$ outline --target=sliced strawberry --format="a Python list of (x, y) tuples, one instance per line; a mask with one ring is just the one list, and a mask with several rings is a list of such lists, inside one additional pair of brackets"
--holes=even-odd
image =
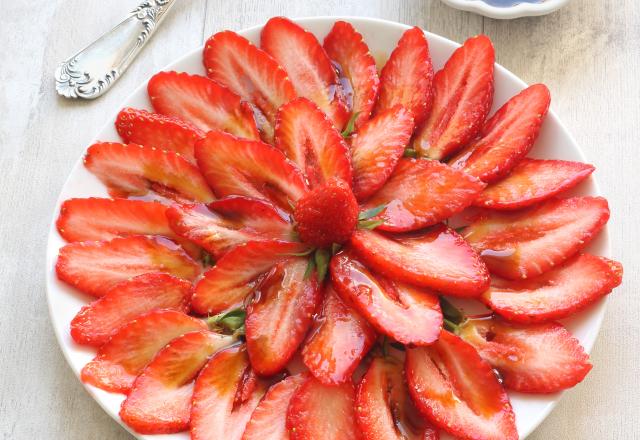
[(321, 184), (334, 177), (340, 178), (351, 185), (352, 179), (352, 173), (349, 152), (349, 148), (341, 134), (334, 128), (332, 123), (314, 103), (305, 98), (298, 98), (281, 107), (278, 113), (275, 132), (275, 145), (304, 172), (308, 182), (312, 188)]
[(228, 89), (206, 77), (184, 73), (168, 72), (159, 72), (151, 78), (148, 84), (148, 93), (155, 112), (176, 117), (189, 122), (205, 132), (212, 130), (221, 130), (237, 136), (252, 139), (259, 139), (259, 134), (251, 107), (245, 102), (241, 102), (240, 97)]
[(482, 295), (481, 300), (497, 313), (511, 321), (523, 323), (533, 323), (561, 319), (580, 311), (609, 293), (621, 283), (623, 269), (620, 263), (601, 257), (584, 254), (571, 259), (567, 263), (531, 280), (511, 281), (493, 277), (491, 288)]
[(365, 440), (439, 440), (439, 434), (430, 424), (419, 415), (408, 394), (407, 388), (405, 384), (402, 364), (394, 358), (375, 358), (372, 362), (358, 387), (356, 397), (356, 420)]
[(286, 365), (297, 350), (312, 323), (312, 316), (322, 299), (322, 293), (315, 275), (307, 277), (305, 274), (308, 262), (306, 258), (293, 257), (277, 264), (256, 289), (255, 298), (247, 308), (247, 315), (245, 323), (247, 347), (252, 366), (258, 374), (267, 376), (280, 372)]
[(355, 259), (353, 252), (347, 251), (338, 254), (331, 261), (331, 272), (333, 283), (337, 291), (347, 302), (351, 304), (375, 327), (377, 331), (407, 345), (427, 345), (433, 343), (440, 335), (443, 320), (437, 295), (430, 291), (423, 288), (418, 288), (373, 274), (363, 265)]
[(521, 392), (530, 393), (554, 393), (574, 386), (583, 380), (591, 369), (589, 358), (577, 340), (561, 325), (555, 322), (531, 325), (511, 324), (498, 318), (488, 319), (468, 319), (460, 329), (460, 336), (477, 349), (480, 356), (500, 372), (505, 387)]
[(540, 83), (527, 88), (512, 98), (505, 104), (487, 121), (482, 130), (479, 138), (453, 158), (449, 163), (455, 168), (460, 168), (472, 175), (488, 183), (498, 180), (509, 172), (531, 149), (537, 137), (548, 110), (550, 102), (550, 96), (548, 88)]
[(135, 144), (125, 144), (104, 142), (94, 144), (88, 148), (84, 161), (85, 167), (103, 182), (109, 189), (109, 193), (114, 197), (145, 196), (151, 189), (163, 196), (181, 201), (185, 199), (206, 203), (213, 200), (214, 196), (197, 167), (175, 152), (156, 149)]
[(195, 153), (198, 164), (204, 175), (218, 197), (223, 197), (231, 195), (242, 195), (274, 202), (282, 209), (289, 210), (290, 206), (289, 202), (296, 202), (307, 190), (303, 175), (293, 163), (287, 160), (282, 152), (262, 142), (243, 140), (219, 131), (212, 131), (202, 140), (197, 143)]
[(274, 17), (269, 20), (263, 28), (261, 34), (261, 47), (281, 64), (288, 75), (298, 95), (309, 99), (317, 104), (328, 116), (333, 122), (337, 129), (341, 130), (346, 123), (349, 116), (348, 109), (344, 101), (340, 84), (335, 70), (328, 56), (314, 35), (288, 19), (283, 17)]
[(575, 197), (567, 199), (552, 199), (531, 208), (513, 213), (488, 212), (463, 230), (462, 234), (469, 244), (480, 254), (492, 273), (511, 279), (523, 279), (537, 276), (562, 263), (587, 245), (590, 240), (597, 235), (609, 218), (609, 210), (607, 200), (599, 197)]
[(292, 84), (283, 68), (268, 54), (254, 45), (242, 36), (230, 31), (224, 31), (215, 34), (206, 41), (203, 57), (208, 76), (236, 93), (243, 99), (254, 104), (262, 114), (264, 118), (258, 118), (264, 139), (269, 142), (273, 141), (275, 123), (277, 110), (284, 104), (297, 96)]
[(506, 178), (495, 183), (486, 188), (474, 201), (474, 205), (499, 210), (510, 210), (524, 208), (554, 196), (573, 187), (588, 177), (596, 169), (591, 165), (575, 162), (556, 160), (523, 159), (511, 172)]
[(320, 313), (315, 317), (313, 326), (301, 352), (304, 363), (318, 380), (327, 385), (344, 383), (351, 380), (351, 376), (360, 362), (376, 341), (377, 335), (364, 318), (341, 300), (332, 287), (327, 287), (325, 291), (324, 300)]
[(464, 45), (455, 51), (442, 69), (435, 75), (433, 83), (434, 93), (432, 110), (422, 127), (418, 129), (414, 138), (414, 147), (419, 153), (432, 159), (445, 159), (472, 140), (481, 130), (492, 104), (493, 97), (494, 49), (489, 38), (483, 35), (478, 35), (467, 40)]
[[(361, 34), (357, 32), (350, 23), (343, 21), (336, 21), (329, 34), (325, 37), (323, 46), (328, 56), (338, 67), (341, 82), (346, 91), (350, 89), (351, 93), (345, 93), (347, 100), (351, 100), (350, 108), (353, 114), (358, 114), (355, 121), (355, 127), (359, 127), (368, 120), (376, 100), (379, 84), (379, 80), (375, 61)], [(349, 88), (344, 84), (347, 80)]]
[(437, 226), (427, 231), (404, 234), (384, 234), (367, 230), (357, 230), (351, 239), (351, 243), (361, 260), (371, 268), (392, 279), (441, 291), (449, 295), (462, 296), (478, 296), (489, 286), (489, 276), (486, 266), (469, 245), (452, 229), (442, 226)]
[(444, 331), (439, 339), (433, 346), (407, 349), (405, 369), (411, 397), (422, 414), (438, 427), (461, 439), (488, 440), (518, 440), (518, 435), (515, 424), (515, 417), (506, 392), (500, 384), (490, 365), (484, 361), (472, 346), (453, 334)]
[(414, 128), (414, 120), (412, 114), (399, 104), (391, 109), (381, 112), (375, 117), (364, 124), (351, 139), (351, 149), (354, 180), (354, 193), (359, 201), (366, 200), (383, 186), (392, 173), (402, 155), (409, 141)]
[(241, 439), (244, 440), (289, 440), (289, 435), (286, 426), (286, 418), (288, 406), (293, 395), (305, 380), (307, 376), (303, 374), (299, 375), (291, 376), (271, 386), (266, 394), (254, 411)]
[(203, 330), (187, 333), (174, 339), (159, 352), (136, 379), (126, 399), (122, 404), (119, 414), (123, 422), (140, 434), (160, 434), (181, 432), (189, 428), (191, 405), (195, 377), (204, 366), (211, 355), (221, 348), (229, 344), (230, 337)]
[(102, 297), (81, 309), (71, 322), (71, 335), (77, 343), (95, 346), (100, 346), (107, 342), (122, 326), (142, 314), (159, 309), (168, 309), (187, 312), (192, 293), (190, 282), (162, 273), (147, 273), (117, 284)]
[(135, 379), (153, 358), (159, 350), (175, 338), (189, 332), (207, 329), (207, 325), (202, 321), (177, 311), (167, 310), (156, 310), (140, 316), (120, 328), (99, 350), (95, 358), (84, 367), (81, 374), (82, 381), (107, 391), (114, 392), (127, 393), (133, 384)]
[(470, 206), (486, 185), (472, 176), (434, 160), (418, 159), (401, 159), (393, 173), (382, 189), (375, 193), (364, 205), (364, 209), (368, 209), (383, 205), (387, 208), (379, 215), (384, 222), (377, 229), (398, 232), (417, 230), (443, 221)]
[(241, 440), (245, 428), (258, 404), (265, 393), (267, 388), (265, 383), (257, 378), (250, 367), (245, 345), (236, 345), (216, 353), (210, 360), (197, 378), (193, 394), (193, 404), (191, 412), (191, 427), (190, 432), (192, 440), (209, 440), (214, 439)]
[(357, 440), (362, 438), (356, 425), (354, 408), (355, 398), (354, 386), (350, 383), (346, 383), (339, 386), (330, 386), (324, 385), (310, 375), (298, 389), (292, 397), (287, 414), (287, 426), (291, 440), (309, 440), (313, 439), (334, 440)]
[(168, 241), (162, 242), (158, 239), (141, 236), (132, 236), (124, 238), (117, 238), (110, 241), (86, 242), (71, 243), (61, 248), (56, 265), (56, 272), (59, 279), (84, 292), (97, 297), (103, 296), (116, 284), (135, 276), (152, 272), (164, 272), (191, 281), (199, 275), (201, 267), (179, 248)]
[(204, 277), (197, 283), (192, 301), (192, 307), (195, 312), (202, 314), (212, 314), (239, 307), (253, 290), (264, 274), (270, 270), (274, 265), (296, 253), (304, 252), (307, 248), (300, 243), (294, 243), (278, 241), (263, 241), (259, 242), (250, 242), (238, 246), (224, 255), (213, 268), (204, 273)]
[(193, 153), (195, 142), (204, 136), (205, 132), (192, 124), (173, 117), (131, 108), (125, 108), (118, 114), (115, 125), (118, 133), (125, 143), (133, 143), (165, 150), (175, 151), (191, 162), (195, 161)]
[(434, 76), (428, 43), (423, 30), (416, 26), (404, 32), (383, 68), (380, 75), (380, 87), (378, 100), (374, 111), (374, 115), (392, 108), (398, 104), (402, 105), (414, 115), (416, 124), (420, 124), (428, 115), (432, 107), (433, 95), (432, 85)]

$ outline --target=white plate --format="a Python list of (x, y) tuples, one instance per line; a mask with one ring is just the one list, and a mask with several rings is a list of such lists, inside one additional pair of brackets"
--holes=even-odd
[[(92, 299), (57, 280), (55, 273), (55, 264), (59, 248), (65, 244), (55, 228), (55, 222), (62, 202), (71, 197), (108, 196), (105, 187), (84, 168), (80, 157), (61, 192), (54, 212), (49, 234), (46, 265), (47, 295), (52, 323), (61, 348), (72, 370), (78, 377), (83, 366), (92, 359), (96, 351), (75, 344), (69, 333), (69, 323), (81, 307)], [(315, 17), (295, 20), (322, 40), (336, 20), (341, 19), (351, 22), (363, 35), (376, 59), (384, 60), (395, 46), (398, 39), (409, 26), (377, 19), (349, 17)], [(586, 161), (579, 147), (555, 114), (551, 111), (546, 120), (532, 155), (538, 157)], [(510, 393), (521, 438), (525, 438), (547, 416), (561, 395), (535, 396)], [(566, 323), (587, 350), (591, 350), (601, 325), (606, 301), (602, 301)], [(524, 88), (526, 84), (504, 68), (496, 64), (495, 75), (495, 98), (492, 112), (512, 96)], [(427, 32), (434, 68), (439, 69), (459, 44)], [(122, 424), (117, 414), (124, 396), (118, 394), (111, 394), (91, 386), (84, 386), (109, 415)], [(204, 74), (201, 58), (202, 48), (197, 48), (163, 69), (182, 71), (198, 74)], [(121, 107), (129, 106), (139, 108), (152, 109), (146, 94), (146, 80), (122, 103)], [(114, 126), (116, 111), (97, 133), (95, 141), (120, 141)], [(610, 252), (608, 232), (606, 228), (587, 250), (598, 255), (609, 256)], [(599, 191), (594, 180), (590, 178), (573, 191), (577, 194), (598, 195)], [(261, 26), (238, 32), (255, 43), (259, 42)], [(140, 439), (161, 439), (186, 440), (190, 437), (186, 433), (173, 435), (151, 436), (136, 436)]]
[(503, 7), (493, 6), (482, 0), (441, 0), (446, 4), (454, 8), (475, 13), (496, 19), (511, 19), (529, 16), (536, 16), (545, 15), (555, 11), (567, 4), (569, 0), (545, 0), (540, 3), (519, 3), (513, 6)]

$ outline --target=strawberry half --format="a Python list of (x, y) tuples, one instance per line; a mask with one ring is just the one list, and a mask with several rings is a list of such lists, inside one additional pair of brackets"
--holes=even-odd
[(452, 229), (442, 226), (438, 226), (418, 233), (394, 234), (384, 234), (367, 230), (357, 230), (352, 237), (351, 244), (361, 260), (368, 266), (391, 279), (444, 292), (456, 296), (477, 296), (489, 287), (489, 273), (484, 263), (469, 245)]
[(71, 335), (77, 343), (99, 347), (104, 344), (124, 325), (138, 316), (157, 309), (168, 309), (187, 312), (192, 293), (190, 282), (162, 273), (147, 273), (117, 284), (102, 297), (81, 309), (71, 322)]
[(601, 257), (584, 254), (573, 258), (565, 264), (531, 280), (511, 281), (493, 277), (491, 288), (482, 295), (481, 300), (497, 313), (510, 321), (525, 323), (542, 322), (564, 318), (582, 310), (607, 294), (621, 283), (623, 269), (620, 263)]
[(312, 439), (335, 440), (357, 440), (362, 438), (356, 425), (354, 408), (355, 398), (354, 386), (349, 382), (338, 386), (330, 386), (324, 385), (310, 375), (294, 394), (290, 402), (287, 414), (287, 426), (291, 440), (308, 440)]
[(196, 380), (193, 396), (193, 404), (191, 412), (191, 425), (190, 432), (192, 440), (209, 440), (214, 439), (241, 440), (245, 428), (258, 404), (265, 393), (267, 388), (262, 380), (257, 379), (250, 366), (245, 345), (237, 345), (225, 349), (215, 354), (209, 361)]
[(245, 324), (247, 349), (252, 366), (258, 374), (268, 376), (281, 372), (297, 350), (312, 323), (312, 316), (322, 299), (322, 292), (315, 276), (306, 277), (307, 258), (293, 257), (277, 264), (256, 288), (254, 299), (248, 306)]
[(275, 131), (275, 145), (304, 172), (310, 187), (316, 187), (331, 178), (337, 177), (350, 184), (352, 180), (352, 173), (349, 152), (349, 148), (341, 134), (334, 128), (332, 123), (314, 103), (305, 98), (298, 98), (282, 106), (278, 113)]
[(127, 397), (123, 403), (119, 414), (123, 422), (140, 434), (164, 434), (181, 432), (189, 428), (191, 402), (194, 386), (194, 379), (212, 354), (229, 343), (230, 337), (216, 334), (207, 330), (200, 330), (182, 335), (173, 340), (161, 350), (157, 354), (136, 379)]
[(411, 348), (407, 350), (405, 368), (410, 393), (419, 411), (435, 425), (460, 439), (475, 440), (518, 440), (518, 435), (515, 424), (515, 417), (506, 392), (500, 384), (490, 365), (482, 359), (474, 347), (451, 333), (443, 331), (439, 340), (430, 347)]
[(61, 248), (56, 265), (56, 272), (59, 279), (84, 292), (97, 297), (103, 296), (116, 284), (135, 276), (152, 272), (164, 272), (191, 281), (200, 274), (201, 267), (179, 248), (168, 241), (162, 242), (158, 239), (141, 236), (133, 236), (124, 238), (116, 238), (110, 241), (86, 242), (71, 243)]
[(342, 129), (346, 123), (349, 116), (348, 109), (343, 99), (341, 86), (335, 70), (328, 56), (314, 35), (288, 19), (283, 17), (274, 17), (267, 22), (261, 31), (261, 47), (278, 61), (287, 73), (298, 95), (310, 99), (331, 119), (338, 130)]
[(362, 359), (372, 347), (377, 338), (376, 333), (364, 318), (341, 300), (332, 287), (328, 286), (325, 290), (324, 300), (321, 310), (315, 317), (313, 326), (309, 332), (309, 336), (301, 351), (304, 364), (318, 380), (327, 385), (338, 384), (351, 380), (351, 376)]
[(296, 93), (292, 84), (283, 68), (268, 54), (254, 45), (245, 38), (231, 31), (224, 31), (215, 34), (209, 38), (205, 45), (203, 59), (208, 77), (227, 87), (245, 100), (256, 106), (262, 114), (263, 118), (258, 118), (263, 137), (268, 143), (273, 140), (275, 123), (277, 110), (284, 104), (296, 97)]
[(428, 115), (432, 107), (433, 93), (432, 86), (434, 74), (428, 44), (423, 30), (416, 26), (404, 32), (398, 43), (381, 71), (379, 96), (373, 114), (378, 114), (395, 106), (401, 104), (414, 115), (416, 124), (420, 124)]
[(418, 159), (401, 159), (389, 179), (380, 190), (373, 195), (364, 205), (364, 209), (371, 209), (385, 204), (385, 209), (379, 216), (384, 222), (377, 229), (398, 232), (403, 232), (421, 229), (443, 221), (470, 206), (486, 185), (472, 176), (434, 160)]
[(414, 120), (412, 114), (399, 104), (390, 109), (384, 111), (362, 125), (360, 129), (351, 138), (351, 150), (354, 181), (353, 190), (356, 197), (360, 202), (366, 200), (383, 186), (392, 173), (403, 154), (412, 134), (414, 127)]
[(330, 59), (337, 65), (341, 82), (346, 90), (350, 90), (344, 85), (347, 80), (352, 93), (345, 93), (348, 101), (350, 97), (352, 114), (358, 114), (355, 120), (355, 128), (359, 127), (368, 120), (376, 100), (379, 84), (379, 80), (375, 61), (361, 34), (349, 23), (344, 21), (336, 21), (329, 34), (325, 37), (323, 46)]
[(290, 202), (294, 202), (304, 195), (307, 189), (302, 173), (292, 162), (288, 161), (282, 152), (271, 146), (258, 141), (252, 141), (240, 139), (220, 131), (213, 131), (208, 133), (206, 137), (197, 143), (195, 151), (198, 166), (218, 197), (223, 197), (231, 195), (241, 195), (274, 202), (279, 207), (285, 210), (290, 210)]
[(587, 245), (591, 239), (597, 235), (609, 218), (608, 202), (602, 197), (575, 197), (567, 199), (552, 199), (531, 208), (512, 213), (488, 212), (463, 230), (462, 234), (466, 241), (480, 254), (492, 273), (511, 279), (524, 279), (537, 276), (562, 263)]
[(531, 149), (538, 136), (542, 124), (546, 116), (550, 102), (550, 93), (546, 86), (537, 84), (529, 87), (513, 97), (498, 110), (485, 124), (480, 134), (480, 138), (463, 150), (449, 162), (454, 168), (459, 168), (476, 177), (488, 183), (495, 182), (508, 173)]
[(156, 149), (135, 144), (125, 144), (105, 142), (94, 144), (88, 148), (84, 161), (85, 167), (103, 182), (109, 189), (110, 195), (114, 197), (143, 196), (151, 190), (161, 195), (178, 201), (189, 200), (205, 203), (211, 202), (214, 198), (213, 194), (197, 167), (175, 152)]
[(346, 251), (340, 253), (333, 258), (330, 265), (333, 284), (340, 295), (344, 298), (347, 303), (351, 304), (381, 333), (386, 335), (403, 344), (410, 345), (427, 345), (433, 343), (440, 335), (443, 320), (437, 295), (425, 289), (414, 287), (372, 274), (366, 267), (356, 260), (352, 252)]
[(596, 169), (592, 165), (576, 162), (557, 160), (541, 160), (525, 158), (517, 165), (513, 169), (507, 177), (487, 187), (474, 201), (474, 205), (493, 209), (504, 210), (520, 209), (550, 198), (577, 185), (589, 176)]
[(82, 381), (104, 390), (112, 392), (127, 393), (136, 378), (159, 351), (172, 340), (186, 333), (201, 330), (207, 330), (207, 325), (202, 321), (177, 311), (167, 310), (156, 310), (138, 317), (120, 328), (98, 351), (96, 357), (83, 368), (81, 374)]
[(258, 242), (250, 242), (238, 246), (224, 255), (213, 268), (204, 273), (204, 277), (195, 285), (195, 291), (192, 301), (192, 308), (196, 313), (205, 314), (213, 314), (239, 307), (258, 283), (263, 275), (279, 262), (296, 253), (304, 252), (307, 248), (300, 243), (294, 243), (278, 241), (262, 241)]
[(133, 143), (165, 150), (175, 151), (191, 162), (195, 161), (193, 153), (195, 142), (206, 135), (204, 131), (193, 125), (178, 118), (131, 108), (125, 108), (118, 114), (115, 125), (118, 133), (125, 143)]
[(259, 139), (259, 134), (251, 107), (246, 102), (242, 102), (239, 96), (212, 80), (203, 76), (172, 72), (159, 72), (151, 78), (148, 84), (148, 92), (152, 106), (156, 112), (166, 115), (176, 117), (189, 122), (205, 132), (216, 130), (225, 131), (237, 136), (252, 139)]
[(491, 107), (493, 98), (494, 49), (489, 37), (482, 35), (478, 35), (467, 40), (464, 45), (455, 51), (445, 65), (443, 69), (436, 73), (433, 83), (434, 93), (432, 110), (422, 127), (417, 130), (413, 143), (415, 149), (422, 155), (432, 159), (442, 160), (454, 153), (474, 138), (480, 131)]
[(500, 372), (504, 386), (513, 390), (526, 393), (554, 393), (572, 387), (581, 382), (592, 368), (588, 356), (575, 338), (561, 325), (555, 322), (531, 325), (514, 324), (508, 323), (498, 318), (492, 319), (468, 319), (460, 329), (460, 336), (477, 349), (480, 356)]

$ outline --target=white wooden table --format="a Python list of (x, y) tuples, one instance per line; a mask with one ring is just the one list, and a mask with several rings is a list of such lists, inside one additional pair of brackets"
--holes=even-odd
[(116, 23), (138, 1), (134, 0), (53, 0), (36, 2), (0, 0), (0, 293), (0, 434), (4, 440), (81, 439), (130, 439), (129, 435), (110, 419), (86, 393), (65, 362), (51, 331), (45, 299), (44, 272), (45, 241), (54, 201), (70, 169), (98, 128), (139, 81), (190, 49), (199, 46), (207, 36), (221, 29), (237, 30), (263, 22), (271, 16), (366, 15), (413, 24), (457, 41), (484, 31), (495, 43), (497, 60), (527, 82), (544, 82), (552, 89), (553, 106), (597, 168), (596, 176), (612, 208), (611, 230), (615, 257), (624, 263), (626, 270), (624, 285), (612, 296), (602, 332), (592, 355), (595, 368), (585, 381), (569, 393), (533, 436), (531, 440), (568, 439), (639, 439), (640, 301), (637, 246), (640, 241), (640, 184), (640, 1), (574, 0), (565, 9), (546, 17), (501, 22), (449, 9), (438, 1), (396, 0), (322, 0), (306, 1), (274, 0), (184, 0), (176, 6), (159, 32), (110, 93), (93, 102), (71, 102), (58, 97), (54, 91), (52, 74), (57, 63)]

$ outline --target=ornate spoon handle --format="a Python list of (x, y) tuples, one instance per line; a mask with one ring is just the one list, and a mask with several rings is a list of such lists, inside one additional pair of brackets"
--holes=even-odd
[(68, 98), (94, 99), (106, 92), (126, 69), (154, 33), (166, 14), (177, 0), (148, 0), (143, 2), (130, 13), (127, 18), (88, 46), (59, 65), (55, 72), (56, 89), (59, 94)]

